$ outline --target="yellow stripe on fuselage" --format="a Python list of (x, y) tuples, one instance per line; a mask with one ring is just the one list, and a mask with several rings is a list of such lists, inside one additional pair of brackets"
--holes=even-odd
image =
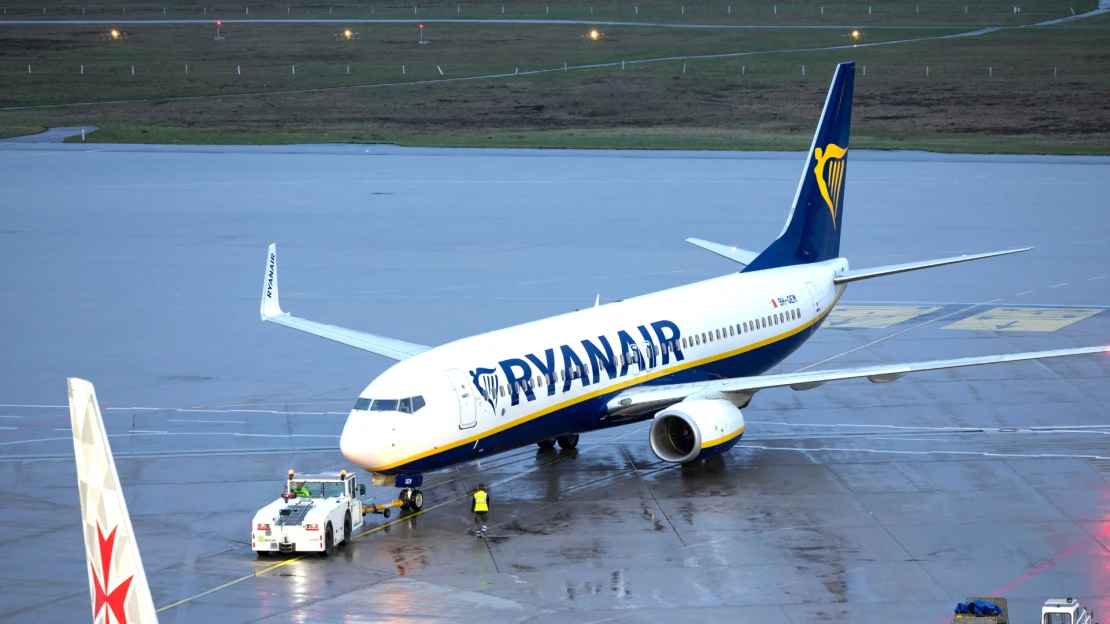
[(832, 302), (825, 310), (811, 321), (776, 336), (732, 350), (697, 360), (693, 360), (661, 370), (654, 371), (629, 380), (625, 380), (522, 416), (477, 435), (470, 436), (439, 448), (435, 448), (393, 463), (367, 470), (371, 472), (385, 471), (469, 444), (475, 443), (480, 439), (489, 437), (540, 417), (601, 395), (639, 385), (655, 379), (731, 357), (769, 345), (802, 332), (820, 321), (831, 311), (844, 291), (842, 287)]

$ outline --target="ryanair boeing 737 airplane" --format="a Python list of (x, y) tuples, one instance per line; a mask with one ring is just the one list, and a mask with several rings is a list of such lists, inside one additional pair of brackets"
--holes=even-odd
[(467, 338), (433, 348), (300, 319), (281, 311), (275, 245), (269, 247), (261, 308), (261, 318), (399, 361), (363, 390), (343, 429), (339, 446), (344, 456), (373, 474), (375, 485), (397, 485), (406, 508), (422, 507), (421, 474), (527, 445), (575, 447), (580, 433), (652, 419), (648, 435), (652, 451), (664, 462), (686, 463), (724, 453), (737, 443), (746, 429), (742, 410), (759, 390), (781, 387), (804, 390), (834, 381), (861, 378), (884, 384), (911, 372), (1105, 352), (1105, 346), (798, 373), (764, 374), (802, 345), (820, 326), (852, 281), (1026, 251), (1018, 249), (852, 271), (839, 250), (854, 78), (854, 62), (837, 67), (786, 225), (777, 239), (760, 254), (691, 238), (690, 242), (735, 261), (742, 270), (729, 275)]

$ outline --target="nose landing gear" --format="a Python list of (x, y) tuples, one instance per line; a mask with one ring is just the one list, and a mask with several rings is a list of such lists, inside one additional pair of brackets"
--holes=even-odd
[(422, 492), (418, 489), (412, 488), (406, 488), (401, 490), (399, 498), (401, 502), (401, 509), (406, 510), (419, 511), (422, 509), (424, 500)]

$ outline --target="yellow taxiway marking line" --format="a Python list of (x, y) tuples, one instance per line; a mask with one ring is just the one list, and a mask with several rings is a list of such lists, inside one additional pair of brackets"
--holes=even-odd
[(1101, 309), (1079, 308), (1057, 309), (1033, 308), (1001, 307), (985, 311), (947, 325), (941, 328), (948, 330), (1011, 331), (1025, 331), (1048, 332), (1055, 331), (1079, 321), (1098, 314)]
[(305, 558), (308, 555), (300, 555), (267, 567), (252, 574), (241, 577), (200, 593), (177, 601), (157, 609), (156, 612), (159, 613), (221, 590), (241, 582), (295, 562)]
[(829, 327), (836, 328), (887, 328), (891, 326), (942, 309), (938, 306), (885, 305), (842, 305), (833, 309), (827, 321)]
[[(202, 592), (166, 605), (155, 611), (159, 613), (211, 594), (231, 586), (264, 574), (306, 558), (308, 554), (303, 554), (288, 559)], [(459, 501), (469, 497), (470, 492), (389, 522), (380, 525), (353, 536), (353, 540), (378, 531), (436, 509)], [(568, 454), (562, 457), (493, 483), (494, 487), (511, 481), (546, 467), (576, 456)], [(642, 430), (642, 428), (635, 431), (614, 438), (608, 442), (617, 440)]]

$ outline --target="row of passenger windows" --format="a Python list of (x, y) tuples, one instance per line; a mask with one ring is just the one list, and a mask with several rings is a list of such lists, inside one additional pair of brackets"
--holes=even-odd
[(800, 309), (791, 309), (771, 315), (743, 322), (688, 337), (682, 339), (682, 348), (686, 348), (741, 334), (749, 333), (784, 323), (795, 321), (801, 318)]
[(403, 413), (413, 413), (424, 407), (426, 403), (422, 396), (416, 396), (402, 399), (390, 400), (363, 398), (359, 398), (354, 406), (354, 410), (361, 411), (395, 411)]
[[(658, 356), (729, 337), (752, 332), (784, 323), (801, 320), (800, 309), (792, 309), (771, 315), (688, 337), (683, 337), (680, 342), (670, 341), (656, 345), (649, 342), (644, 343), (645, 354), (641, 356), (637, 351), (618, 354), (616, 364), (622, 367), (639, 362), (641, 358), (646, 358), (648, 365)], [(568, 379), (577, 379), (589, 372), (586, 368), (573, 367), (573, 368), (539, 376), (533, 379), (518, 382), (512, 385), (500, 385), (493, 391), (503, 397), (515, 393), (522, 393), (530, 389), (540, 388), (553, 383), (564, 382)], [(482, 388), (480, 392), (484, 398), (488, 398), (488, 389)]]

